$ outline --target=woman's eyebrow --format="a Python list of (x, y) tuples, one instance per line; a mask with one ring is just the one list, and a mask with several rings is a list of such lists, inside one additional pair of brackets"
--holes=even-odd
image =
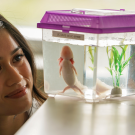
[[(11, 51), (10, 55), (12, 55), (20, 49), (22, 48), (20, 47), (15, 48), (13, 51)], [(0, 57), (0, 60), (4, 59), (2, 58), (4, 57)]]
[(20, 49), (22, 47), (18, 47), (14, 49), (10, 54), (12, 55)]

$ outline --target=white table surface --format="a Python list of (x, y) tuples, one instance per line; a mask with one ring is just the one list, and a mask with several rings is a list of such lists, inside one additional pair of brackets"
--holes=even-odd
[(48, 99), (37, 111), (18, 131), (15, 135), (135, 135), (135, 100), (131, 101), (104, 101), (96, 103), (86, 103), (85, 101), (71, 98), (67, 97), (67, 98), (60, 96), (56, 96), (55, 98), (51, 97), (48, 98)]

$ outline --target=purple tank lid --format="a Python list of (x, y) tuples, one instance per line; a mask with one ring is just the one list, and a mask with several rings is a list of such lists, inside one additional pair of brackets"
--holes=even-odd
[(37, 23), (37, 27), (40, 28), (46, 29), (61, 30), (64, 32), (74, 31), (77, 32), (93, 33), (97, 34), (108, 33), (112, 33), (131, 32), (135, 32), (135, 11), (126, 11), (123, 9), (118, 10), (106, 9), (102, 10), (84, 9), (74, 9), (72, 10), (61, 10), (51, 11), (47, 11), (40, 22), (41, 23)]

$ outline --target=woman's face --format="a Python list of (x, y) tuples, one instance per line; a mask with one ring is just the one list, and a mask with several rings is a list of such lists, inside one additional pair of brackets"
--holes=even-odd
[(33, 80), (31, 68), (22, 50), (17, 43), (10, 35), (5, 29), (0, 29), (0, 116), (14, 115), (25, 112), (26, 111), (31, 107), (32, 103), (32, 96)]

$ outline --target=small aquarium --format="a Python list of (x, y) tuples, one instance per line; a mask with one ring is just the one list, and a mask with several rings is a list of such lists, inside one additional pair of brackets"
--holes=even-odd
[(41, 20), (37, 25), (38, 28), (42, 28), (42, 42), (44, 70), (44, 86), (45, 92), (51, 95), (61, 95), (78, 97), (90, 100), (126, 96), (135, 93), (135, 45), (135, 11), (125, 11), (124, 9), (118, 10), (103, 10), (81, 9), (73, 9), (70, 10), (47, 11)]

